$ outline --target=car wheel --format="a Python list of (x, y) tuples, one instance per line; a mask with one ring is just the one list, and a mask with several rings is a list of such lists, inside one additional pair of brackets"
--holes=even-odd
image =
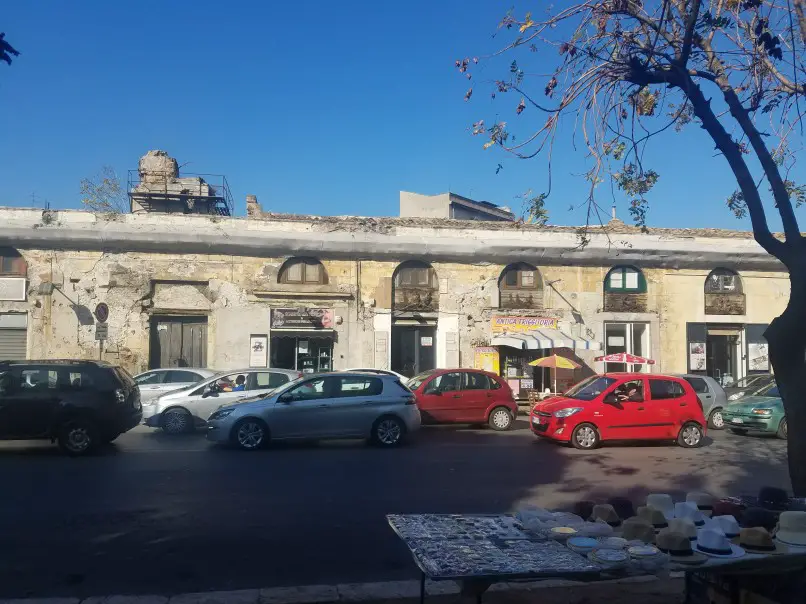
[(777, 432), (777, 437), (784, 440), (787, 440), (787, 433), (788, 431), (786, 418), (783, 418), (780, 423)]
[(572, 433), (571, 440), (572, 445), (577, 449), (588, 450), (594, 449), (598, 447), (600, 443), (600, 438), (597, 428), (591, 424), (584, 423), (577, 426)]
[(709, 428), (716, 430), (721, 430), (725, 427), (724, 423), (724, 419), (722, 415), (722, 408), (717, 408), (711, 412), (708, 420), (708, 424)]
[(384, 447), (391, 447), (398, 446), (404, 438), (406, 429), (404, 423), (396, 417), (392, 416), (385, 416), (378, 419), (373, 426), (371, 438), (373, 444)]
[(681, 429), (677, 439), (678, 445), (685, 448), (695, 448), (701, 445), (703, 437), (703, 432), (701, 426), (693, 422), (685, 423)]
[(493, 409), (490, 414), (488, 422), (490, 427), (494, 430), (499, 431), (507, 431), (511, 429), (513, 422), (512, 412), (507, 407), (498, 407)]
[(94, 425), (91, 421), (84, 419), (75, 419), (66, 422), (60, 427), (58, 435), (58, 443), (62, 451), (72, 456), (78, 456), (90, 453), (98, 443), (96, 429)]
[(747, 434), (747, 430), (743, 429), (731, 428), (730, 431), (735, 434), (743, 436)]
[(171, 408), (162, 413), (161, 424), (162, 430), (168, 434), (176, 435), (189, 432), (193, 426), (193, 420), (192, 416), (186, 409), (180, 408)]
[(252, 418), (246, 418), (239, 421), (233, 429), (233, 440), (236, 445), (242, 449), (251, 451), (263, 448), (267, 443), (269, 439), (269, 432), (265, 423), (258, 419)]

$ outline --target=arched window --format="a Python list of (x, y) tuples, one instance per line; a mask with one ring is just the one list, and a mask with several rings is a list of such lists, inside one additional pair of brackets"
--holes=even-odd
[(515, 263), (506, 267), (499, 278), (499, 308), (542, 308), (542, 282), (539, 271), (534, 266), (524, 263)]
[(438, 310), (439, 284), (437, 273), (430, 264), (420, 261), (407, 261), (398, 266), (393, 277), (393, 304), (396, 312), (425, 312)]
[(27, 263), (17, 250), (13, 248), (4, 247), (0, 247), (0, 276), (7, 276), (5, 277), (16, 276), (23, 277), (27, 276)]
[(328, 283), (327, 273), (320, 261), (315, 258), (303, 257), (296, 257), (288, 260), (284, 263), (279, 272), (278, 281), (283, 284), (293, 284), (322, 285)]
[(637, 268), (630, 266), (616, 266), (609, 271), (605, 279), (604, 286), (605, 292), (614, 293), (647, 293), (647, 288), (646, 279), (641, 271)]
[(705, 284), (705, 294), (743, 294), (741, 278), (737, 273), (729, 269), (721, 268), (717, 268), (710, 273), (706, 279)]

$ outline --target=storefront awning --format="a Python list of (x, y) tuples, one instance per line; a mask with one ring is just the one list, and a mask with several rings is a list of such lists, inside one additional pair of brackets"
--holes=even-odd
[(534, 330), (526, 332), (511, 332), (494, 336), (491, 341), (492, 346), (507, 346), (523, 350), (563, 348), (594, 350), (601, 350), (601, 343), (580, 337), (572, 337), (557, 329), (547, 329)]

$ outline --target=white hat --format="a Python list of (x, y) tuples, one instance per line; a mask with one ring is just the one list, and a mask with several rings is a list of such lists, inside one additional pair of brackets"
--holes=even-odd
[(674, 518), (669, 521), (668, 531), (683, 534), (692, 541), (695, 541), (697, 537), (697, 528), (693, 521), (687, 518)]
[(745, 550), (739, 546), (732, 543), (725, 535), (713, 530), (707, 529), (699, 529), (695, 550), (712, 557), (721, 558), (737, 558), (745, 555)]
[(784, 511), (780, 515), (775, 535), (775, 539), (787, 545), (799, 547), (806, 547), (806, 512), (802, 511)]
[(649, 494), (646, 503), (648, 507), (657, 509), (661, 511), (667, 519), (674, 517), (675, 506), (672, 497), (668, 494)]
[(711, 524), (714, 523), (721, 529), (725, 536), (731, 539), (739, 536), (741, 529), (735, 517), (731, 515), (714, 516), (709, 524), (707, 528), (711, 528)]
[(706, 518), (694, 502), (679, 502), (675, 504), (674, 511), (675, 518), (682, 518), (691, 520), (696, 526), (704, 526)]

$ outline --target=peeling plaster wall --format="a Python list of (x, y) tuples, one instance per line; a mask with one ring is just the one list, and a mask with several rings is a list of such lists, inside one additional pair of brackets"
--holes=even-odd
[[(769, 323), (786, 305), (790, 283), (777, 262), (764, 254), (747, 234), (708, 230), (657, 230), (645, 236), (625, 226), (616, 230), (630, 245), (612, 249), (598, 235), (583, 254), (574, 253), (575, 235), (570, 228), (541, 229), (497, 223), (462, 223), (446, 220), (290, 217), (249, 219), (217, 219), (195, 216), (129, 215), (111, 219), (84, 212), (51, 212), (46, 220), (40, 210), (0, 209), (0, 245), (16, 246), (28, 263), (28, 301), (0, 303), (0, 312), (28, 312), (28, 356), (98, 358), (92, 311), (101, 300), (110, 305), (109, 336), (104, 357), (137, 372), (148, 367), (151, 314), (201, 314), (208, 317), (208, 365), (222, 370), (249, 365), (249, 335), (269, 333), (269, 308), (308, 306), (332, 308), (342, 323), (335, 325), (334, 367), (390, 366), (392, 277), (399, 262), (415, 258), (430, 261), (439, 278), (439, 320), (435, 353), (439, 366), (473, 365), (473, 346), (489, 343), (492, 313), (556, 317), (566, 332), (602, 341), (606, 321), (642, 321), (650, 324), (651, 355), (659, 361), (654, 370), (686, 371), (686, 322), (705, 322), (703, 285), (708, 272), (717, 266), (733, 266), (741, 273), (746, 297), (746, 315), (706, 319), (735, 323)], [(516, 260), (537, 265), (543, 284), (543, 311), (498, 310), (498, 280), (505, 267)], [(638, 264), (647, 279), (646, 313), (603, 312), (603, 279), (613, 264)], [(318, 256), (328, 273), (328, 285), (278, 284), (278, 273), (284, 262), (294, 255)], [(593, 368), (595, 352), (579, 351), (579, 357)]]

